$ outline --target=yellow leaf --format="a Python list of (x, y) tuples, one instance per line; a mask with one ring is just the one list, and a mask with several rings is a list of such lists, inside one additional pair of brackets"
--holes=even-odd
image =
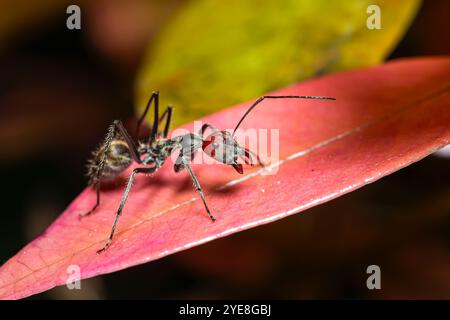
[[(161, 32), (156, 42), (151, 45), (144, 60), (136, 81), (136, 106), (138, 114), (142, 111), (152, 90), (160, 90), (162, 106), (170, 103), (175, 105), (174, 125), (190, 121), (223, 107), (255, 97), (261, 94), (322, 73), (371, 65), (382, 62), (403, 35), (419, 7), (420, 0), (342, 0), (338, 1), (320, 0), (288, 0), (284, 1), (262, 0), (230, 0), (226, 1), (210, 0), (196, 0), (187, 4)], [(374, 4), (380, 7), (381, 29), (369, 29), (365, 23), (372, 13), (367, 13), (367, 8)]]

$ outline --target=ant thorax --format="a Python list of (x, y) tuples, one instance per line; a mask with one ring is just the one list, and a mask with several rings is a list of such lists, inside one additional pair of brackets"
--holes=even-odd
[(167, 158), (171, 155), (178, 146), (178, 141), (170, 139), (163, 138), (159, 138), (152, 143), (151, 144), (145, 143), (140, 142), (138, 149), (140, 155), (145, 157), (142, 158), (143, 164), (150, 165), (155, 164), (158, 168), (162, 166)]

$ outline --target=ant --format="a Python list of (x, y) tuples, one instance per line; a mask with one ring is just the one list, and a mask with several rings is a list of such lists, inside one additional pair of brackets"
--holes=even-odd
[[(159, 92), (154, 91), (149, 99), (145, 109), (137, 124), (136, 137), (139, 137), (140, 128), (153, 102), (154, 108), (153, 124), (150, 135), (145, 141), (133, 140), (120, 120), (115, 120), (110, 126), (104, 141), (97, 150), (93, 152), (92, 157), (88, 162), (87, 168), (88, 184), (96, 190), (96, 204), (87, 212), (79, 215), (86, 216), (92, 213), (100, 204), (100, 187), (101, 183), (115, 178), (131, 165), (133, 161), (143, 166), (134, 169), (128, 179), (127, 185), (115, 217), (109, 237), (103, 248), (96, 252), (101, 253), (105, 251), (111, 243), (115, 230), (136, 175), (141, 173), (148, 174), (153, 173), (160, 168), (172, 153), (179, 149), (179, 153), (174, 165), (174, 171), (178, 172), (186, 168), (202, 200), (209, 218), (214, 222), (215, 218), (208, 207), (201, 187), (198, 180), (189, 164), (194, 158), (196, 151), (201, 149), (209, 156), (222, 163), (232, 166), (238, 173), (243, 174), (242, 164), (238, 163), (238, 158), (243, 159), (245, 163), (252, 166), (256, 165), (255, 158), (258, 165), (265, 166), (260, 157), (239, 144), (234, 138), (234, 134), (247, 115), (260, 103), (266, 99), (311, 99), (336, 100), (332, 98), (319, 96), (296, 96), (292, 95), (276, 96), (263, 96), (257, 99), (247, 110), (237, 124), (232, 134), (227, 131), (220, 131), (210, 124), (204, 124), (198, 133), (190, 133), (170, 138), (168, 136), (173, 107), (169, 105), (159, 117)], [(159, 125), (165, 120), (163, 131), (159, 131)], [(204, 134), (208, 129), (212, 132), (204, 139)]]

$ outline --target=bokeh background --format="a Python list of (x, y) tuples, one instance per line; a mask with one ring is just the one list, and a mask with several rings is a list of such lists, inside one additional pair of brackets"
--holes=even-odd
[[(4, 262), (43, 231), (85, 186), (84, 163), (113, 119), (125, 119), (132, 126), (133, 118), (150, 90), (159, 89), (163, 97), (178, 105), (175, 125), (284, 85), (330, 72), (361, 67), (400, 57), (450, 54), (450, 2), (445, 0), (409, 1), (380, 1), (387, 23), (377, 36), (365, 30), (365, 1), (333, 1), (332, 9), (323, 1), (289, 1), (282, 7), (279, 1), (262, 1), (259, 7), (252, 0), (241, 9), (235, 0), (225, 7), (220, 2), (199, 0), (61, 1), (46, 0), (39, 2), (20, 0), (0, 3), (0, 166), (1, 182), (0, 237), (0, 263)], [(325, 204), (286, 219), (237, 234), (146, 264), (111, 274), (82, 281), (82, 290), (70, 290), (60, 287), (35, 296), (30, 299), (174, 298), (450, 298), (450, 158), (443, 154), (431, 156), (375, 183)], [(366, 287), (366, 267), (372, 264), (380, 265), (382, 273), (382, 290), (369, 291)], [(80, 5), (82, 12), (82, 30), (66, 29), (66, 7), (70, 4)], [(272, 12), (272, 17), (261, 15), (263, 9)], [(336, 20), (328, 18), (335, 12)]]

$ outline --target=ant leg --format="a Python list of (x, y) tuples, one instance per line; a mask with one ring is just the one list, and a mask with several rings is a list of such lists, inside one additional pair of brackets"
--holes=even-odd
[(262, 166), (260, 167), (265, 167), (266, 164), (260, 159), (259, 155), (247, 149), (244, 149), (244, 161), (248, 164), (252, 166), (256, 165), (255, 164), (252, 157), (254, 157), (257, 159), (258, 165)]
[(142, 162), (139, 156), (139, 153), (135, 144), (129, 135), (127, 131), (120, 120), (115, 120), (110, 126), (107, 133), (104, 144), (105, 146), (101, 156), (101, 158), (94, 180), (95, 181), (93, 185), (96, 191), (96, 202), (94, 206), (88, 212), (78, 214), (82, 217), (87, 216), (96, 210), (100, 203), (100, 185), (101, 175), (103, 171), (106, 160), (106, 154), (116, 133), (116, 128), (120, 132), (129, 147), (133, 160), (140, 164), (143, 163)]
[(97, 253), (101, 253), (105, 251), (107, 249), (111, 242), (116, 228), (117, 223), (120, 217), (126, 201), (134, 180), (135, 175), (139, 173), (152, 173), (156, 171), (157, 167), (152, 167), (148, 168), (135, 168), (130, 176), (124, 193), (118, 209), (116, 213), (115, 219), (112, 227), (110, 235), (106, 243), (103, 248), (97, 251)]
[(167, 116), (165, 125), (163, 133), (163, 138), (167, 138), (168, 133), (170, 128), (171, 119), (173, 111), (173, 106), (169, 105), (162, 115), (159, 120), (159, 123), (161, 123), (164, 119)]
[(184, 165), (188, 171), (193, 181), (194, 185), (196, 189), (199, 193), (204, 205), (208, 215), (213, 222), (216, 220), (214, 216), (211, 213), (208, 207), (206, 202), (205, 197), (202, 190), (198, 180), (195, 175), (190, 166), (187, 160), (182, 156), (180, 157)]
[(95, 183), (94, 187), (96, 191), (96, 202), (94, 206), (88, 211), (84, 213), (80, 213), (79, 215), (80, 217), (84, 217), (89, 215), (97, 209), (97, 208), (100, 204), (100, 182), (96, 182), (98, 183)]
[[(134, 161), (140, 164), (142, 164), (142, 160), (140, 158), (139, 153), (137, 147), (135, 143), (120, 120), (114, 120), (113, 124), (119, 131), (121, 135), (125, 140), (129, 147), (131, 154), (132, 157)], [(105, 147), (105, 153), (107, 149)]]
[(159, 110), (159, 93), (158, 91), (154, 91), (148, 101), (145, 109), (142, 115), (138, 121), (138, 123), (136, 129), (136, 137), (134, 138), (138, 139), (139, 137), (139, 132), (142, 124), (150, 108), (152, 102), (154, 101), (154, 114), (152, 130), (149, 142), (153, 142), (156, 137), (157, 131), (158, 133)]
[(106, 159), (106, 153), (110, 146), (113, 139), (114, 139), (115, 133), (115, 129), (116, 127), (114, 123), (109, 126), (107, 134), (104, 141), (104, 145), (105, 145), (101, 158), (99, 165), (98, 165), (96, 173), (94, 179), (94, 184), (96, 191), (97, 196), (95, 205), (87, 212), (78, 214), (82, 217), (86, 216), (92, 213), (99, 206), (100, 202), (100, 178), (103, 171)]

